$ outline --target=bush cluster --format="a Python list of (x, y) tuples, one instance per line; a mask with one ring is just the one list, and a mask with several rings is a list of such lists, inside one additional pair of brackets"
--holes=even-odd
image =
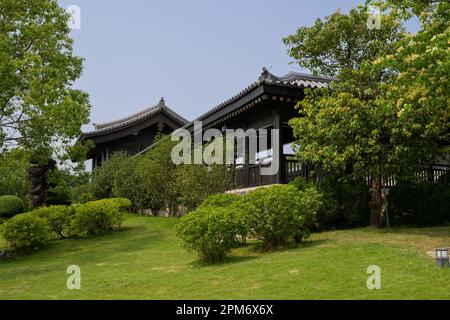
[(238, 243), (237, 235), (245, 235), (247, 231), (247, 225), (242, 212), (238, 209), (234, 207), (224, 207), (204, 206), (196, 210), (181, 218), (180, 222), (177, 226), (177, 232), (182, 238), (184, 247), (191, 250), (197, 251), (202, 260), (209, 262), (214, 262), (223, 259), (230, 250), (235, 247)]
[(40, 217), (32, 212), (17, 215), (2, 225), (2, 232), (4, 240), (8, 243), (10, 250), (15, 251), (19, 251), (27, 249), (32, 249), (36, 250), (45, 245), (50, 240), (51, 234), (50, 236), (51, 231), (46, 219)]
[(322, 205), (317, 213), (317, 224), (315, 230), (319, 231), (339, 228), (358, 227), (367, 226), (370, 221), (370, 212), (368, 204), (370, 199), (370, 190), (367, 182), (362, 179), (360, 180), (341, 179), (340, 175), (336, 174), (330, 174), (317, 183), (307, 182), (303, 178), (299, 177), (290, 183), (300, 190), (304, 190), (309, 187), (314, 186), (319, 190), (322, 195)]
[(320, 194), (313, 186), (300, 190), (290, 185), (276, 185), (266, 188), (259, 188), (248, 193), (245, 197), (245, 208), (251, 235), (263, 241), (263, 250), (269, 250), (282, 246), (293, 239), (299, 242), (308, 237), (311, 229), (316, 225), (316, 214), (322, 203)]
[(415, 226), (424, 226), (441, 225), (450, 221), (450, 187), (441, 179), (440, 183), (430, 182), (415, 183), (410, 181), (401, 181), (395, 186), (390, 189), (388, 197), (389, 209), (389, 217), (392, 225)]
[(131, 202), (127, 199), (105, 199), (84, 203), (86, 204), (76, 206), (76, 214), (71, 224), (74, 232), (80, 235), (86, 235), (90, 236), (105, 232), (111, 231), (120, 227), (124, 219), (123, 211), (131, 206)]
[(6, 195), (4, 196), (0, 196), (0, 218), (10, 218), (25, 211), (25, 207), (24, 203), (19, 197), (11, 195)]
[(49, 227), (54, 237), (62, 239), (67, 238), (73, 235), (72, 221), (75, 217), (76, 213), (75, 207), (71, 206), (66, 206), (61, 205), (57, 206), (43, 207), (33, 211), (34, 214), (46, 220)]
[(177, 226), (178, 235), (181, 237), (184, 247), (197, 252), (202, 260), (211, 262), (223, 259), (230, 250), (240, 244), (248, 235), (263, 241), (262, 250), (269, 250), (285, 245), (292, 240), (299, 242), (308, 237), (316, 222), (316, 213), (322, 204), (321, 195), (313, 185), (301, 191), (290, 185), (277, 185), (256, 189), (243, 196), (228, 194), (219, 194), (210, 196), (194, 211), (181, 218)]
[(7, 243), (10, 250), (15, 252), (30, 249), (37, 249), (43, 246), (51, 239), (61, 239), (70, 237), (76, 235), (80, 236), (93, 235), (103, 232), (111, 231), (121, 226), (124, 219), (124, 211), (132, 205), (128, 199), (105, 199), (71, 206), (58, 206), (42, 207), (30, 212), (17, 215), (5, 222), (1, 227), (2, 234), (4, 239)]
[(225, 165), (208, 165), (185, 164), (177, 166), (172, 162), (171, 153), (176, 143), (166, 136), (158, 135), (154, 147), (143, 155), (132, 157), (124, 153), (119, 152), (112, 155), (102, 166), (95, 168), (89, 189), (95, 199), (118, 197), (130, 199), (132, 203), (132, 211), (137, 212), (143, 212), (149, 210), (156, 215), (162, 211), (167, 211), (171, 217), (179, 215), (181, 207), (191, 210), (195, 209), (207, 196), (227, 190), (230, 183), (230, 174)]

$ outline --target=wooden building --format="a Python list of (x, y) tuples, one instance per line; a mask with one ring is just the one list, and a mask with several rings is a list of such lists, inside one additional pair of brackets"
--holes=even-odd
[(90, 139), (96, 146), (88, 152), (88, 159), (92, 159), (92, 168), (99, 166), (112, 154), (116, 152), (124, 152), (130, 155), (134, 155), (140, 152), (154, 143), (154, 139), (158, 132), (165, 134), (170, 134), (175, 130), (185, 125), (188, 121), (171, 109), (167, 107), (163, 97), (159, 103), (140, 112), (118, 120), (101, 124), (94, 124), (96, 130), (89, 132), (83, 133), (78, 140), (81, 144)]
[[(92, 140), (96, 147), (89, 152), (89, 159), (93, 159), (93, 168), (100, 165), (114, 152), (123, 151), (131, 155), (144, 153), (153, 146), (155, 135), (159, 132), (168, 134), (181, 127), (188, 130), (193, 134), (195, 121), (201, 121), (203, 132), (210, 128), (214, 128), (224, 132), (228, 129), (256, 130), (263, 129), (279, 129), (278, 143), (273, 143), (270, 138), (266, 150), (258, 150), (252, 157), (249, 153), (249, 142), (245, 143), (244, 155), (237, 155), (233, 168), (234, 176), (234, 187), (239, 188), (248, 188), (279, 183), (288, 183), (298, 176), (309, 177), (313, 168), (311, 164), (299, 162), (295, 156), (292, 146), (295, 141), (292, 130), (288, 123), (290, 119), (298, 116), (298, 112), (295, 108), (298, 102), (304, 98), (304, 90), (308, 88), (314, 89), (327, 86), (333, 79), (295, 72), (291, 72), (283, 76), (275, 76), (264, 67), (262, 72), (257, 80), (240, 92), (194, 120), (189, 122), (165, 105), (164, 98), (157, 105), (125, 118), (107, 123), (95, 125), (95, 131), (83, 133), (79, 140), (82, 144), (88, 140)], [(418, 175), (424, 175), (419, 179), (435, 181), (449, 169), (449, 159), (445, 159), (427, 169), (418, 171)], [(280, 167), (276, 174), (270, 175), (261, 175), (261, 169), (270, 166), (276, 160)], [(388, 176), (383, 179), (384, 185), (388, 187), (395, 185), (396, 181), (394, 176)], [(249, 162), (250, 158), (255, 159), (254, 163)], [(274, 152), (274, 145), (279, 149)]]
[[(304, 99), (304, 89), (325, 87), (333, 79), (300, 73), (291, 72), (286, 75), (278, 77), (270, 73), (267, 69), (264, 68), (258, 79), (236, 95), (197, 118), (185, 127), (194, 132), (194, 121), (202, 121), (203, 130), (214, 128), (224, 131), (228, 129), (241, 129), (245, 131), (249, 129), (267, 129), (269, 133), (271, 129), (279, 129), (279, 142), (274, 144), (270, 139), (266, 150), (258, 150), (254, 157), (255, 161), (250, 162), (248, 143), (245, 143), (245, 157), (236, 159), (235, 174), (234, 178), (235, 186), (239, 188), (252, 187), (277, 183), (287, 183), (299, 175), (306, 176), (312, 167), (306, 164), (302, 165), (295, 157), (292, 147), (294, 140), (292, 129), (288, 124), (289, 120), (299, 115), (295, 107), (299, 100)], [(273, 175), (261, 175), (261, 168), (270, 165), (273, 160), (278, 160), (279, 166), (278, 173)], [(274, 153), (273, 145), (278, 145), (279, 151)], [(272, 158), (278, 155), (278, 159)]]

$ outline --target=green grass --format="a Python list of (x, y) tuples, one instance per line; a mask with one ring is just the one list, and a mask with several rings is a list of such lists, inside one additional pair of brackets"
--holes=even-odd
[[(90, 239), (72, 239), (54, 242), (42, 251), (0, 262), (0, 299), (450, 299), (450, 268), (437, 270), (434, 260), (426, 255), (427, 251), (439, 246), (450, 246), (450, 227), (414, 229), (395, 229), (391, 231), (377, 231), (369, 229), (360, 229), (317, 234), (297, 248), (264, 254), (255, 252), (253, 244), (235, 250), (224, 263), (209, 266), (200, 264), (196, 255), (181, 248), (174, 231), (175, 220), (164, 218), (129, 217), (122, 231)], [(66, 267), (73, 264), (79, 265), (81, 269), (81, 290), (70, 291), (66, 287)], [(368, 290), (366, 286), (367, 275), (366, 270), (369, 265), (381, 266), (381, 290)]]

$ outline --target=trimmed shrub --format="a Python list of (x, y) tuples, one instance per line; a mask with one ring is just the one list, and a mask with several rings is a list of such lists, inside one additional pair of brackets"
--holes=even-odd
[(0, 218), (10, 218), (25, 211), (25, 206), (23, 202), (19, 197), (11, 195), (6, 195), (4, 196), (0, 196)]
[(348, 180), (340, 179), (338, 174), (330, 174), (318, 183), (307, 182), (302, 178), (297, 178), (291, 183), (301, 191), (310, 186), (314, 186), (319, 190), (322, 195), (322, 202), (323, 204), (317, 213), (317, 225), (316, 230), (323, 230), (341, 228), (356, 227), (367, 226), (370, 222), (370, 212), (368, 204), (370, 199), (370, 190), (368, 184), (363, 180)]
[(240, 195), (233, 194), (219, 193), (221, 194), (216, 194), (208, 196), (200, 205), (199, 207), (206, 207), (210, 206), (219, 207), (226, 207), (234, 204), (238, 202), (242, 197), (238, 196)]
[(239, 244), (236, 236), (246, 234), (247, 230), (247, 224), (242, 211), (235, 207), (230, 207), (226, 208), (222, 207), (204, 206), (182, 217), (177, 225), (177, 233), (181, 238), (184, 247), (197, 252), (202, 260), (206, 262), (214, 262), (222, 260), (231, 250)]
[(120, 228), (121, 225), (124, 219), (124, 210), (132, 205), (128, 199), (115, 198), (117, 199), (106, 199), (79, 204), (75, 206), (76, 214), (71, 224), (73, 229), (77, 234), (90, 236)]
[(445, 223), (450, 221), (450, 189), (445, 184), (429, 182), (416, 183), (407, 181), (400, 181), (397, 185), (391, 188), (388, 195), (389, 211), (389, 218), (392, 225), (421, 226), (443, 225)]
[(102, 202), (109, 203), (113, 206), (117, 208), (122, 211), (126, 211), (130, 209), (132, 205), (131, 201), (129, 199), (123, 198), (113, 198), (111, 199), (107, 199), (96, 201), (97, 202)]
[(293, 185), (276, 185), (275, 186), (259, 188), (250, 192), (244, 196), (245, 200), (244, 206), (249, 223), (250, 233), (257, 238), (263, 241), (263, 250), (269, 250), (286, 244), (289, 240), (293, 239), (299, 242), (308, 237), (311, 228), (315, 225), (316, 213), (322, 204), (320, 193), (313, 187), (309, 187), (302, 191), (297, 190)]
[(9, 248), (13, 251), (21, 251), (27, 249), (32, 249), (36, 250), (47, 244), (51, 237), (50, 230), (45, 219), (42, 218), (31, 212), (17, 215), (6, 222), (2, 226), (2, 234), (4, 239), (7, 243)]
[(48, 207), (44, 207), (34, 210), (33, 213), (42, 218), (46, 219), (49, 226), (51, 230), (57, 238), (63, 239), (69, 237), (73, 234), (71, 224), (76, 212), (74, 207), (70, 206), (52, 206)]

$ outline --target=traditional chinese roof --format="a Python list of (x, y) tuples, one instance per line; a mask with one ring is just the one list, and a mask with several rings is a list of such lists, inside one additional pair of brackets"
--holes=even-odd
[(94, 124), (95, 130), (93, 131), (83, 133), (78, 141), (83, 141), (87, 139), (107, 134), (125, 129), (130, 127), (134, 125), (145, 121), (151, 118), (160, 113), (164, 113), (182, 126), (188, 123), (188, 120), (187, 120), (168, 107), (166, 106), (164, 98), (161, 98), (160, 102), (156, 105), (152, 106), (132, 115), (110, 122), (99, 124)]
[(186, 124), (185, 128), (189, 128), (193, 125), (194, 121), (201, 121), (218, 112), (226, 108), (235, 102), (259, 88), (265, 85), (268, 86), (286, 88), (302, 89), (309, 88), (321, 88), (326, 87), (329, 83), (336, 79), (319, 76), (316, 76), (309, 74), (294, 72), (290, 72), (283, 76), (276, 76), (271, 73), (265, 68), (263, 68), (262, 72), (257, 81), (254, 82), (234, 96), (211, 109), (194, 120)]
[[(283, 95), (283, 90), (278, 90), (281, 89), (286, 88), (290, 89), (300, 96), (304, 88), (322, 88), (327, 86), (332, 81), (337, 79), (296, 72), (290, 72), (283, 76), (276, 76), (271, 73), (264, 67), (257, 81), (254, 82), (234, 96), (211, 109), (194, 120), (188, 123), (182, 128), (191, 130), (195, 121), (203, 121), (204, 126), (212, 123), (214, 124), (217, 119), (223, 117), (223, 114), (233, 115), (232, 110), (241, 107), (253, 99), (261, 96), (266, 92), (264, 87), (271, 87), (277, 89), (279, 95)], [(153, 144), (139, 153), (142, 154), (153, 148)]]

